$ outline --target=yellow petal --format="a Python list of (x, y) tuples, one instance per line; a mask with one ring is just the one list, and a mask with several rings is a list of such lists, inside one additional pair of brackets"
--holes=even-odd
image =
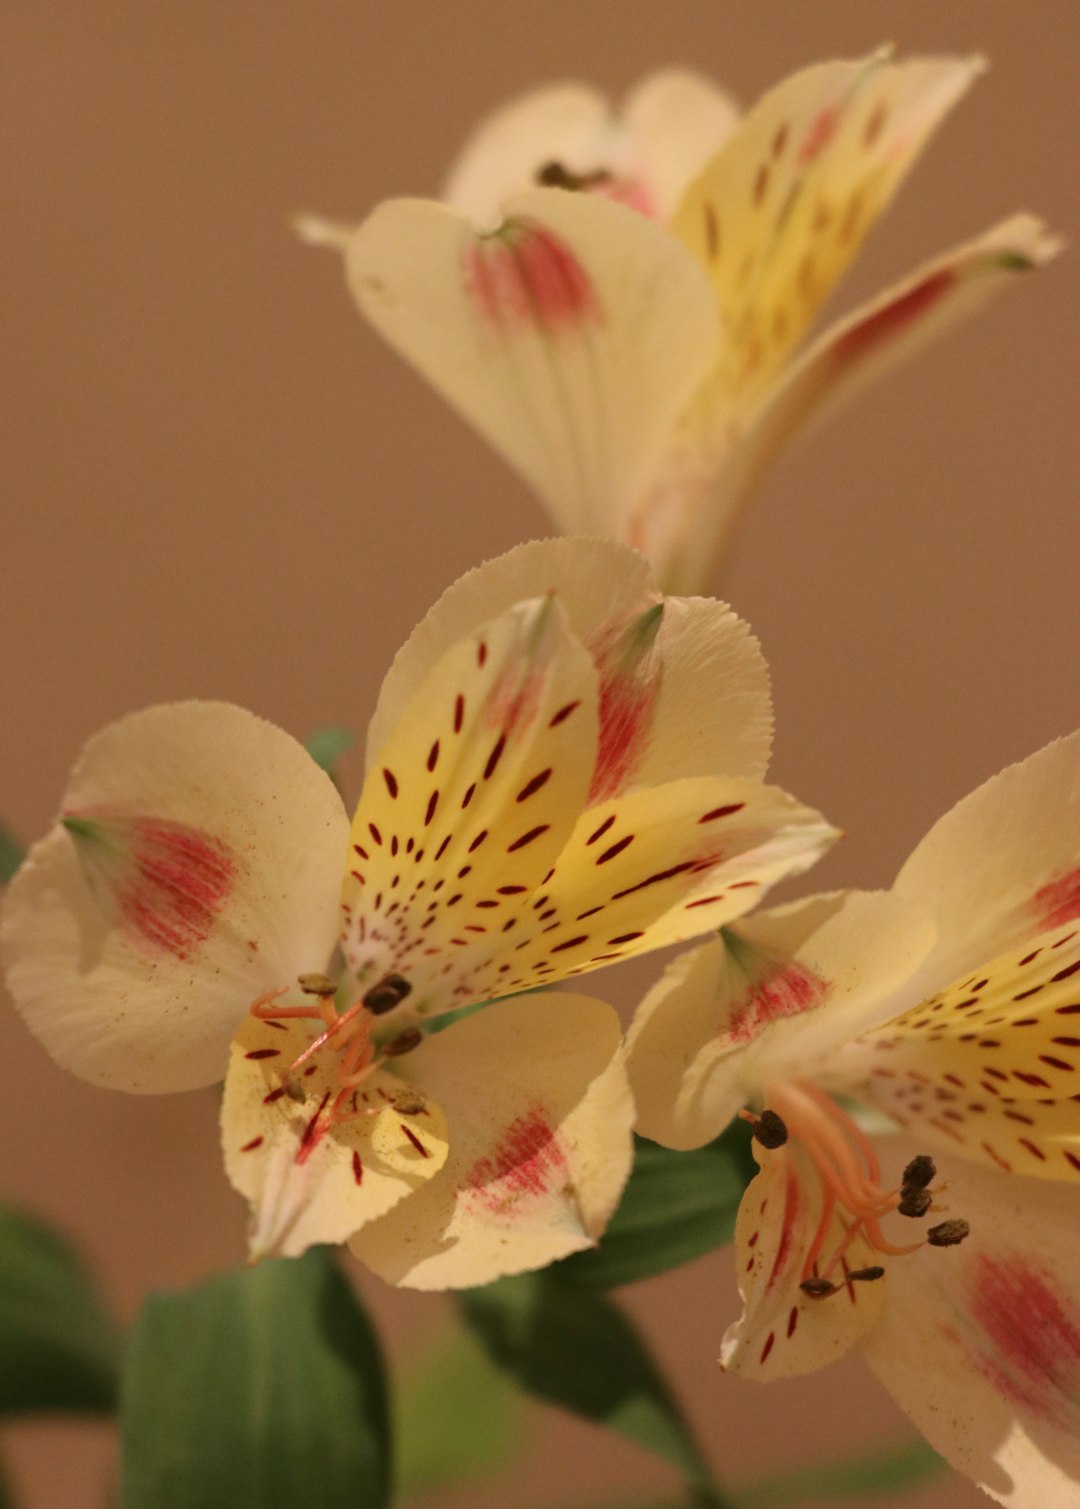
[(252, 1260), (271, 1255), (296, 1256), (317, 1243), (340, 1243), (434, 1177), (447, 1159), (447, 1128), (438, 1102), (423, 1094), (423, 1110), (413, 1111), (403, 1097), (406, 1089), (415, 1103), (413, 1083), (387, 1071), (377, 1071), (353, 1092), (349, 1107), (357, 1119), (328, 1124), (326, 1115), (339, 1090), (336, 1059), (321, 1053), (291, 1074), (289, 1067), (311, 1043), (313, 1034), (294, 1021), (266, 1022), (248, 1017), (232, 1045), (222, 1107), (221, 1128), (226, 1170), (233, 1185), (251, 1205), (250, 1246)]
[[(854, 1238), (830, 1280), (839, 1285), (838, 1292), (812, 1298), (799, 1287), (805, 1276), (805, 1259), (823, 1215), (822, 1185), (806, 1152), (795, 1143), (775, 1150), (753, 1149), (761, 1170), (746, 1189), (739, 1207), (735, 1237), (737, 1274), (744, 1307), (742, 1318), (725, 1333), (720, 1362), (726, 1371), (759, 1381), (807, 1374), (835, 1361), (875, 1324), (885, 1304), (890, 1275), (875, 1281), (843, 1283), (844, 1273), (876, 1265), (879, 1255), (861, 1236)], [(833, 1253), (847, 1233), (841, 1217), (834, 1213), (826, 1230), (822, 1251)]]
[(552, 867), (586, 801), (596, 750), (596, 676), (590, 657), (570, 634), (558, 603), (550, 597), (519, 604), (450, 647), (412, 698), (395, 731), (369, 771), (353, 823), (351, 865), (343, 889), (343, 947), (352, 971), (366, 982), (392, 970), (406, 975), (412, 986), (410, 1007), (422, 1013), (477, 1000), (494, 981), (491, 958), (500, 949), (504, 929)]
[(919, 59), (893, 64), (882, 52), (860, 61), (819, 64), (792, 76), (763, 98), (689, 189), (671, 226), (710, 274), (725, 319), (725, 355), (718, 377), (721, 392), (743, 404), (771, 383), (948, 110), (966, 91), (981, 66), (972, 60)]

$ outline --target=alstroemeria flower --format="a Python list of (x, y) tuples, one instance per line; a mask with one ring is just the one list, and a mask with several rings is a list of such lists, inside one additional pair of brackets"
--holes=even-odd
[(616, 1014), (600, 1002), (560, 993), (504, 1002), (448, 1025), (448, 1011), (555, 982), (700, 932), (748, 910), (771, 883), (808, 866), (835, 837), (820, 817), (762, 781), (771, 732), (767, 670), (747, 627), (719, 603), (661, 598), (639, 556), (610, 542), (551, 541), (521, 548), (458, 581), (414, 632), (388, 673), (371, 727), (365, 783), (351, 824), (333, 784), (289, 735), (225, 703), (154, 707), (112, 725), (90, 742), (72, 776), (56, 828), (34, 850), (5, 897), (3, 942), (9, 987), (26, 1020), (59, 1062), (94, 1083), (139, 1092), (186, 1090), (226, 1078), (221, 1127), (229, 1177), (252, 1205), (252, 1252), (298, 1253), (311, 1243), (343, 1240), (384, 1277), (419, 1287), (461, 1286), (543, 1264), (594, 1241), (614, 1208), (631, 1161), (631, 1110)]
[(728, 99), (691, 74), (666, 72), (644, 80), (616, 116), (601, 94), (569, 84), (532, 94), (497, 113), (473, 137), (449, 179), (445, 202), (406, 198), (382, 204), (355, 232), (309, 218), (300, 227), (310, 239), (341, 246), (354, 299), (375, 328), (425, 375), (539, 493), (563, 532), (610, 534), (644, 551), (667, 591), (698, 591), (707, 582), (744, 501), (780, 448), (864, 384), (1054, 252), (1058, 245), (1031, 216), (1017, 215), (930, 263), (805, 346), (802, 339), (937, 126), (980, 71), (978, 60), (918, 59), (895, 64), (881, 51), (863, 60), (825, 63), (796, 73), (768, 94), (741, 121)]
[[(817, 1369), (858, 1341), (875, 1372), (939, 1452), (1003, 1504), (1063, 1509), (1076, 1503), (1080, 1476), (1080, 742), (1076, 733), (989, 781), (940, 820), (907, 861), (890, 893), (826, 895), (758, 915), (679, 959), (643, 1004), (630, 1036), (630, 1071), (644, 1133), (677, 1148), (705, 1142), (747, 1104), (760, 1171), (742, 1197), (735, 1238), (744, 1314), (723, 1339), (724, 1367), (763, 1380)], [(848, 1100), (875, 1112), (880, 1131), (856, 1120)]]

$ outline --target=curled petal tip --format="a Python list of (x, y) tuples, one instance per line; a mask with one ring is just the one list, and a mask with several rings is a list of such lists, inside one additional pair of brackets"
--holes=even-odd
[(354, 228), (341, 222), (333, 221), (317, 215), (309, 214), (300, 214), (293, 217), (292, 226), (295, 233), (306, 244), (344, 252), (351, 239)]

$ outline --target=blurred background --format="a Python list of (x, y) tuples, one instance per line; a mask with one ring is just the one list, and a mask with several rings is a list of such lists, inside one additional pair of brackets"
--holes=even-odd
[[(138, 4), (135, 0), (32, 1), (0, 7), (0, 137), (7, 212), (0, 256), (5, 494), (0, 693), (5, 729), (0, 814), (27, 840), (48, 827), (72, 759), (89, 733), (129, 708), (187, 696), (234, 699), (301, 736), (327, 722), (363, 729), (394, 648), (443, 587), (477, 561), (549, 529), (545, 515), (519, 482), (353, 314), (336, 257), (300, 246), (289, 227), (296, 210), (354, 219), (387, 195), (436, 192), (456, 146), (477, 117), (518, 90), (561, 77), (591, 78), (617, 94), (659, 63), (684, 63), (717, 77), (744, 103), (798, 65), (894, 40), (904, 51), (985, 51), (993, 67), (943, 130), (841, 289), (841, 308), (1014, 209), (1030, 208), (1076, 238), (1080, 10), (1072, 0), (1009, 5), (978, 0), (741, 0), (552, 0), (525, 8), (496, 0)], [(761, 636), (775, 679), (778, 731), (773, 777), (847, 829), (847, 842), (811, 878), (812, 887), (885, 884), (931, 821), (978, 782), (1076, 724), (1080, 620), (1076, 606), (1080, 266), (1072, 252), (866, 396), (775, 472), (747, 521), (723, 590)], [(244, 1209), (221, 1175), (213, 1092), (146, 1100), (89, 1089), (57, 1070), (3, 1002), (2, 1192), (37, 1209), (78, 1238), (125, 1317), (148, 1290), (178, 1287), (242, 1257)], [(728, 1252), (625, 1294), (728, 1482), (910, 1435), (903, 1419), (856, 1357), (808, 1381), (762, 1388), (720, 1376), (714, 1358), (736, 1300)], [(620, 1440), (537, 1408), (535, 1445), (513, 1478), (445, 1500), (446, 1509), (517, 1509), (670, 1487), (673, 1475)], [(113, 1469), (108, 1428), (62, 1422), (23, 1424), (3, 1439), (26, 1509), (99, 1509)], [(360, 1280), (399, 1360), (445, 1318), (445, 1302)], [(987, 1501), (946, 1474), (904, 1503), (958, 1509)], [(623, 975), (606, 991), (628, 1005), (640, 982)]]

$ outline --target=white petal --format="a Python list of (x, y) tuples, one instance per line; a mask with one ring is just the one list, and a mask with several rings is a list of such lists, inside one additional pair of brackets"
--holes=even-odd
[(401, 200), (381, 205), (358, 230), (347, 252), (348, 281), (361, 310), (391, 345), (416, 366), (538, 492), (565, 533), (621, 534), (621, 522), (660, 464), (675, 419), (715, 362), (719, 336), (716, 302), (701, 268), (666, 231), (621, 204), (560, 189), (537, 189), (506, 201), (504, 223), (495, 234), (479, 235), (459, 212), (433, 202)]
[(733, 100), (710, 81), (689, 70), (672, 68), (657, 72), (640, 81), (627, 99), (622, 113), (630, 152), (660, 219), (667, 219), (674, 211), (689, 183), (733, 132), (739, 121), (739, 111)]
[[(971, 1234), (961, 1246), (950, 1249), (928, 1248), (890, 1265), (888, 1310), (863, 1346), (873, 1370), (937, 1451), (997, 1500), (1016, 1509), (1074, 1509), (1080, 1478), (1080, 1271), (1075, 1256), (1080, 1226), (1080, 1191), (985, 1170), (958, 1159), (939, 1159), (940, 1184), (947, 1186), (950, 1213), (971, 1221)], [(897, 1138), (884, 1145), (885, 1157), (900, 1164), (919, 1149), (913, 1141)]]
[[(839, 1285), (837, 1292), (812, 1298), (799, 1287), (807, 1274), (806, 1259), (823, 1215), (822, 1185), (806, 1152), (795, 1143), (769, 1151), (753, 1146), (761, 1170), (747, 1188), (739, 1207), (735, 1237), (737, 1272), (745, 1312), (724, 1336), (720, 1362), (726, 1371), (761, 1381), (807, 1374), (835, 1361), (876, 1322), (884, 1306), (891, 1275), (872, 1281), (842, 1283), (844, 1273), (876, 1265), (878, 1255), (860, 1236), (853, 1239), (829, 1280)], [(834, 1213), (827, 1230), (822, 1252), (834, 1253), (847, 1231), (839, 1216)]]
[[(342, 1242), (435, 1176), (447, 1157), (447, 1128), (439, 1106), (425, 1095), (423, 1109), (413, 1112), (402, 1098), (406, 1089), (415, 1100), (413, 1086), (401, 1076), (377, 1070), (354, 1093), (350, 1108), (357, 1118), (326, 1126), (326, 1114), (339, 1089), (335, 1059), (320, 1054), (292, 1075), (288, 1068), (310, 1044), (314, 1034), (295, 1022), (261, 1022), (249, 1017), (233, 1042), (222, 1105), (221, 1126), (226, 1169), (233, 1186), (247, 1198), (251, 1207), (250, 1245), (252, 1260), (269, 1255), (296, 1256), (314, 1244)], [(390, 1062), (399, 1069), (406, 1068), (404, 1059)]]
[(928, 995), (983, 963), (1080, 915), (1080, 732), (1051, 744), (985, 783), (937, 822), (906, 862), (895, 882), (896, 891), (926, 908), (938, 925), (941, 941), (922, 973)]
[[(660, 675), (649, 724), (630, 778), (634, 784), (647, 785), (691, 775), (763, 776), (767, 763), (773, 718), (767, 668), (757, 643), (745, 623), (727, 607), (712, 600), (667, 598), (655, 646)], [(522, 600), (553, 591), (565, 609), (572, 632), (595, 653), (612, 631), (661, 601), (643, 558), (625, 546), (598, 540), (547, 540), (528, 543), (466, 574), (447, 590), (400, 650), (384, 683), (368, 735), (369, 766), (432, 664), (449, 643)]]
[(411, 1057), (413, 1074), (437, 1099), (447, 1116), (452, 1153), (439, 1178), (361, 1232), (349, 1243), (355, 1254), (389, 1282), (422, 1289), (472, 1287), (506, 1274), (538, 1268), (597, 1241), (615, 1208), (631, 1166), (633, 1109), (623, 1067), (618, 1019), (610, 1008), (588, 997), (555, 994), (498, 1003), (430, 1038)]
[(223, 1078), (229, 1041), (252, 1000), (270, 987), (287, 983), (301, 971), (324, 969), (334, 946), (339, 885), (349, 831), (335, 787), (295, 740), (272, 725), (228, 703), (184, 703), (147, 709), (107, 727), (88, 743), (65, 792), (62, 811), (70, 827), (59, 826), (31, 852), (4, 899), (3, 944), (8, 982), (18, 1008), (58, 1062), (95, 1084), (141, 1092), (185, 1090)]
[(603, 165), (597, 157), (605, 132), (611, 129), (611, 109), (604, 96), (591, 87), (573, 83), (564, 83), (530, 92), (509, 102), (482, 121), (467, 141), (449, 175), (441, 197), (482, 226), (498, 222), (500, 205), (506, 198), (534, 185), (537, 171), (549, 162), (558, 162), (573, 173), (587, 173)]
[(739, 1106), (756, 1097), (773, 1081), (811, 1076), (871, 1017), (878, 1015), (899, 982), (906, 981), (933, 942), (934, 929), (917, 910), (887, 893), (851, 892), (816, 897), (764, 912), (724, 929), (722, 938), (678, 958), (640, 1005), (628, 1036), (629, 1072), (639, 1110), (639, 1131), (668, 1146), (689, 1148), (717, 1137)]

